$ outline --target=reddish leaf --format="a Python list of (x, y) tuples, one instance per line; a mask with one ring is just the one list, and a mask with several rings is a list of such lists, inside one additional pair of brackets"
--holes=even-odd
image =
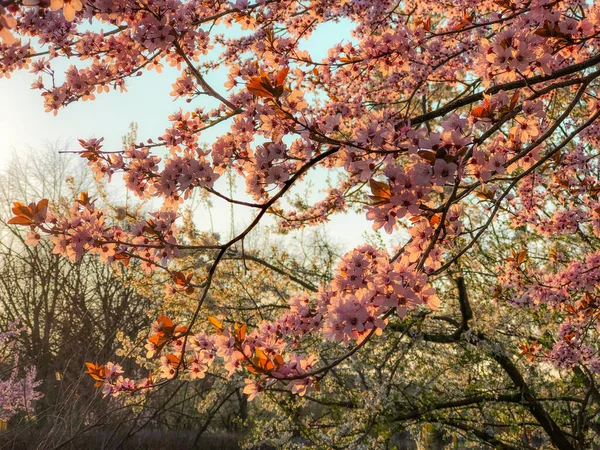
[(173, 327), (173, 323), (171, 319), (164, 315), (162, 315), (157, 318), (158, 323), (159, 322), (162, 322), (163, 328), (168, 328)]
[(268, 359), (267, 355), (259, 348), (255, 348), (255, 353), (261, 366), (265, 363)]
[(180, 363), (182, 360), (181, 356), (179, 356), (179, 357), (173, 354), (169, 354), (165, 355), (168, 361), (169, 365), (173, 367), (177, 367)]
[(151, 336), (148, 338), (148, 342), (152, 343), (154, 345), (155, 349), (155, 353), (156, 355), (160, 354), (162, 350), (165, 346), (170, 340), (163, 335), (161, 334), (156, 334)]
[(516, 90), (511, 99), (509, 106), (509, 107), (512, 111), (515, 107), (519, 99), (520, 94), (520, 90)]
[(431, 216), (429, 220), (430, 226), (437, 226), (441, 221), (442, 214), (440, 213), (439, 213)]
[(470, 114), (477, 119), (489, 119), (493, 118), (494, 112), (493, 108), (492, 108), (490, 103), (486, 98), (483, 104), (472, 109)]
[(237, 339), (240, 343), (244, 341), (245, 339), (246, 334), (247, 330), (247, 324), (241, 325), (243, 326), (239, 326), (236, 323), (235, 328), (237, 332)]
[(387, 183), (381, 182), (371, 179), (370, 184), (371, 190), (373, 195), (369, 195), (369, 198), (373, 201), (373, 205), (381, 205), (389, 203), (391, 196), (391, 188)]
[(13, 202), (12, 211), (16, 216), (8, 220), (7, 224), (26, 225), (31, 225), (44, 220), (47, 213), (48, 201), (47, 199), (43, 199), (36, 203), (31, 203), (27, 206), (19, 202)]
[(34, 213), (35, 215), (39, 215), (43, 217), (45, 217), (47, 211), (49, 200), (47, 199), (43, 199), (39, 201), (35, 207)]
[(30, 218), (22, 217), (14, 217), (10, 219), (9, 219), (7, 223), (9, 224), (20, 225), (32, 225), (33, 223)]
[(183, 286), (187, 285), (186, 275), (181, 272), (177, 271), (173, 271), (172, 273), (172, 277), (175, 284), (179, 286)]
[[(95, 364), (90, 362), (86, 362), (87, 370), (85, 373), (89, 374), (93, 379), (102, 382), (104, 381), (108, 374), (108, 370), (106, 366), (99, 366)], [(102, 385), (102, 383), (99, 384)]]
[(289, 67), (283, 67), (278, 73), (276, 77), (275, 85), (272, 84), (269, 76), (265, 73), (261, 73), (260, 76), (252, 77), (246, 85), (248, 90), (258, 97), (263, 97), (273, 99), (280, 97), (283, 93), (285, 79), (289, 71)]
[(419, 150), (417, 153), (420, 157), (424, 159), (433, 165), (435, 163), (436, 157), (436, 152), (429, 150)]
[(118, 253), (114, 255), (114, 259), (117, 260), (121, 260), (124, 265), (127, 266), (129, 265), (130, 261), (130, 255), (126, 253)]
[(207, 316), (207, 320), (218, 330), (221, 331), (223, 330), (223, 326), (220, 321), (215, 318), (211, 316)]
[(473, 108), (473, 110), (471, 111), (471, 115), (478, 118), (484, 117), (486, 114), (486, 110), (484, 106), (480, 106)]
[(257, 375), (258, 375), (262, 372), (260, 372), (255, 368), (253, 364), (249, 363), (246, 366), (247, 370), (251, 373)]
[(534, 34), (535, 34), (541, 37), (551, 38), (555, 38), (561, 40), (569, 40), (570, 36), (562, 32), (558, 24), (553, 24), (547, 20), (542, 27), (537, 29)]
[(23, 204), (19, 202), (15, 202), (14, 201), (12, 210), (14, 214), (23, 216), (27, 216), (30, 217), (31, 213), (31, 212), (30, 208)]
[(253, 94), (258, 97), (262, 97), (274, 99), (275, 97), (270, 81), (267, 75), (263, 73), (261, 76), (251, 78), (249, 82), (246, 85), (247, 89)]
[(525, 260), (527, 256), (527, 251), (523, 250), (517, 253), (515, 250), (511, 250), (512, 256), (506, 258), (506, 261), (511, 262), (516, 262), (518, 266), (519, 265), (522, 264)]
[(79, 198), (76, 201), (81, 204), (83, 205), (87, 205), (90, 204), (90, 198), (87, 192), (82, 192), (79, 194)]
[(277, 76), (276, 79), (276, 86), (274, 87), (283, 87), (286, 78), (289, 71), (289, 67), (285, 67), (279, 71)]
[(431, 29), (431, 17), (429, 16), (422, 24), (424, 31), (429, 32)]

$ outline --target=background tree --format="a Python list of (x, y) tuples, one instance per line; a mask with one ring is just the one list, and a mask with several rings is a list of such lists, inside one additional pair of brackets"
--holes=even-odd
[[(3, 222), (0, 252), (0, 321), (4, 330), (14, 323), (19, 322), (24, 332), (15, 337), (16, 347), (9, 351), (17, 356), (20, 364), (31, 364), (35, 369), (31, 380), (36, 380), (43, 397), (35, 403), (35, 423), (16, 417), (9, 429), (19, 439), (29, 439), (29, 445), (49, 445), (65, 439), (74, 431), (84, 426), (84, 422), (106, 408), (106, 402), (98, 404), (97, 396), (81, 376), (85, 360), (100, 360), (113, 357), (118, 344), (116, 337), (118, 331), (127, 335), (135, 334), (146, 325), (145, 309), (149, 302), (128, 285), (128, 276), (124, 268), (110, 268), (94, 258), (84, 258), (76, 263), (72, 263), (53, 253), (51, 244), (44, 242), (34, 248), (25, 244), (26, 238), (20, 230)], [(2, 176), (1, 183), (4, 209), (8, 214), (10, 199), (17, 197), (28, 198), (42, 195), (52, 198), (57, 206), (66, 204), (81, 188), (93, 188), (95, 183), (81, 170), (81, 166), (59, 155), (67, 146), (59, 143), (41, 151), (30, 151), (33, 157), (13, 157)]]

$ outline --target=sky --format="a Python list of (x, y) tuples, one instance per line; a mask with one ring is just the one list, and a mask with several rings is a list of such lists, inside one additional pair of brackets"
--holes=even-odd
[[(207, 101), (204, 97), (197, 98), (190, 106), (181, 100), (174, 102), (170, 95), (171, 85), (179, 72), (166, 67), (161, 74), (147, 71), (141, 77), (127, 81), (127, 93), (113, 92), (97, 95), (94, 101), (76, 102), (60, 110), (57, 116), (44, 111), (43, 102), (40, 91), (30, 89), (35, 76), (25, 71), (13, 73), (10, 78), (0, 78), (0, 170), (4, 169), (12, 154), (28, 157), (49, 143), (64, 142), (73, 150), (78, 150), (77, 138), (104, 137), (104, 150), (121, 150), (121, 139), (129, 131), (130, 123), (136, 122), (138, 126), (138, 140), (155, 139), (161, 135), (169, 124), (168, 116), (180, 108), (189, 109), (200, 106)], [(366, 221), (364, 214), (348, 214), (334, 218), (325, 228), (331, 239), (347, 250), (364, 242), (366, 235), (373, 236), (370, 223)], [(324, 57), (328, 48), (344, 36), (349, 37), (349, 23), (322, 25), (303, 46), (317, 59)], [(215, 198), (210, 215), (211, 221), (207, 220), (209, 212), (199, 207), (196, 211), (196, 219), (199, 229), (209, 231), (212, 223), (213, 230), (229, 236), (231, 225), (230, 204)], [(234, 212), (235, 231), (239, 231), (253, 219), (252, 211), (245, 208), (236, 208)], [(220, 93), (227, 94), (222, 84), (225, 79), (224, 73), (213, 73), (206, 78)], [(314, 198), (320, 198), (319, 187), (324, 186), (324, 181), (313, 176), (311, 180), (315, 187)], [(219, 129), (202, 134), (201, 141), (211, 144)], [(222, 192), (228, 192), (228, 186), (223, 178), (215, 187)], [(239, 183), (236, 189), (236, 196), (243, 195), (243, 184)], [(66, 61), (59, 68), (65, 69), (74, 62)], [(117, 186), (114, 192), (125, 194)], [(63, 155), (67, 158), (75, 155)]]

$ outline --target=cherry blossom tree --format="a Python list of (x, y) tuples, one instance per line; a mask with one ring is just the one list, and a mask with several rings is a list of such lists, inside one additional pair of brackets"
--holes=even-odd
[[(310, 441), (368, 445), (368, 436), (386, 439), (375, 418), (387, 414), (386, 424), (423, 419), (498, 447), (532, 446), (529, 428), (559, 449), (584, 448), (599, 440), (595, 430), (600, 399), (595, 383), (600, 369), (597, 341), (600, 215), (597, 151), (600, 109), (598, 97), (600, 5), (584, 0), (407, 1), (371, 0), (256, 1), (2, 0), (0, 4), (0, 72), (4, 77), (23, 69), (39, 75), (33, 87), (41, 92), (46, 110), (55, 114), (72, 102), (90, 100), (111, 90), (122, 91), (139, 76), (169, 64), (175, 71), (171, 95), (190, 104), (168, 116), (171, 124), (162, 134), (122, 149), (104, 148), (102, 139), (82, 137), (80, 153), (98, 179), (121, 176), (128, 190), (142, 199), (158, 199), (162, 204), (145, 218), (122, 227), (84, 192), (66, 214), (58, 215), (44, 199), (27, 204), (15, 202), (10, 223), (30, 227), (28, 242), (34, 244), (47, 235), (56, 253), (75, 261), (90, 252), (109, 264), (127, 264), (136, 259), (145, 274), (161, 273), (169, 278), (169, 294), (188, 296), (193, 307), (176, 319), (165, 312), (156, 318), (147, 342), (147, 357), (160, 362), (158, 373), (136, 380), (113, 363), (88, 362), (88, 372), (107, 396), (148, 390), (179, 378), (200, 379), (213, 370), (227, 377), (242, 376), (249, 401), (284, 389), (296, 398), (327, 394), (337, 373), (357, 358), (370, 365), (357, 369), (373, 410), (359, 407), (355, 418), (372, 417), (358, 432), (337, 427), (335, 436), (313, 430)], [(280, 232), (321, 225), (335, 215), (359, 209), (375, 228), (389, 234), (395, 246), (361, 245), (341, 257), (330, 282), (311, 282), (265, 260), (278, 275), (300, 281), (279, 315), (218, 316), (210, 307), (212, 292), (226, 259), (264, 261), (243, 246), (250, 233), (272, 215)], [(180, 231), (182, 206), (197, 190), (255, 212), (250, 225), (230, 239), (192, 240)], [(441, 367), (439, 347), (449, 346), (460, 361), (465, 354), (478, 354), (479, 385), (470, 391), (460, 364), (452, 369), (458, 380), (446, 389), (425, 384), (397, 389), (398, 368), (429, 355), (428, 371), (414, 369), (425, 377)], [(349, 29), (349, 37), (328, 43), (327, 57), (317, 59), (301, 45), (322, 23), (340, 23)], [(294, 189), (312, 174), (331, 180), (320, 201), (293, 201)], [(216, 181), (230, 170), (246, 183), (246, 195), (234, 197), (218, 189)], [(366, 350), (392, 342), (384, 371)], [(551, 385), (565, 376), (573, 380), (564, 396), (553, 395)], [(195, 254), (201, 271), (179, 266), (177, 259)], [(207, 73), (228, 70), (223, 85), (208, 84)], [(494, 416), (475, 405), (501, 404), (503, 414)], [(428, 393), (438, 393), (423, 404), (405, 399)], [(76, 63), (61, 74), (56, 64), (67, 59)], [(388, 378), (390, 392), (382, 391), (376, 377)], [(204, 143), (208, 130), (219, 130), (219, 137)], [(353, 402), (336, 400), (337, 406), (352, 409)], [(492, 374), (494, 383), (486, 387), (481, 377)], [(421, 347), (417, 355), (406, 345)]]

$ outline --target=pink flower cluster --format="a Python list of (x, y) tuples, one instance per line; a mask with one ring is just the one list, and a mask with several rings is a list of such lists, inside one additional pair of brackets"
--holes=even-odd
[(0, 345), (3, 349), (0, 355), (0, 364), (5, 368), (13, 367), (10, 371), (10, 377), (6, 380), (0, 380), (0, 420), (6, 421), (19, 412), (24, 412), (29, 413), (33, 412), (32, 402), (39, 399), (44, 395), (35, 390), (41, 385), (41, 381), (36, 381), (36, 370), (35, 366), (27, 366), (20, 368), (17, 343), (16, 339), (23, 330), (20, 325), (20, 321), (10, 322), (4, 331), (0, 331)]

